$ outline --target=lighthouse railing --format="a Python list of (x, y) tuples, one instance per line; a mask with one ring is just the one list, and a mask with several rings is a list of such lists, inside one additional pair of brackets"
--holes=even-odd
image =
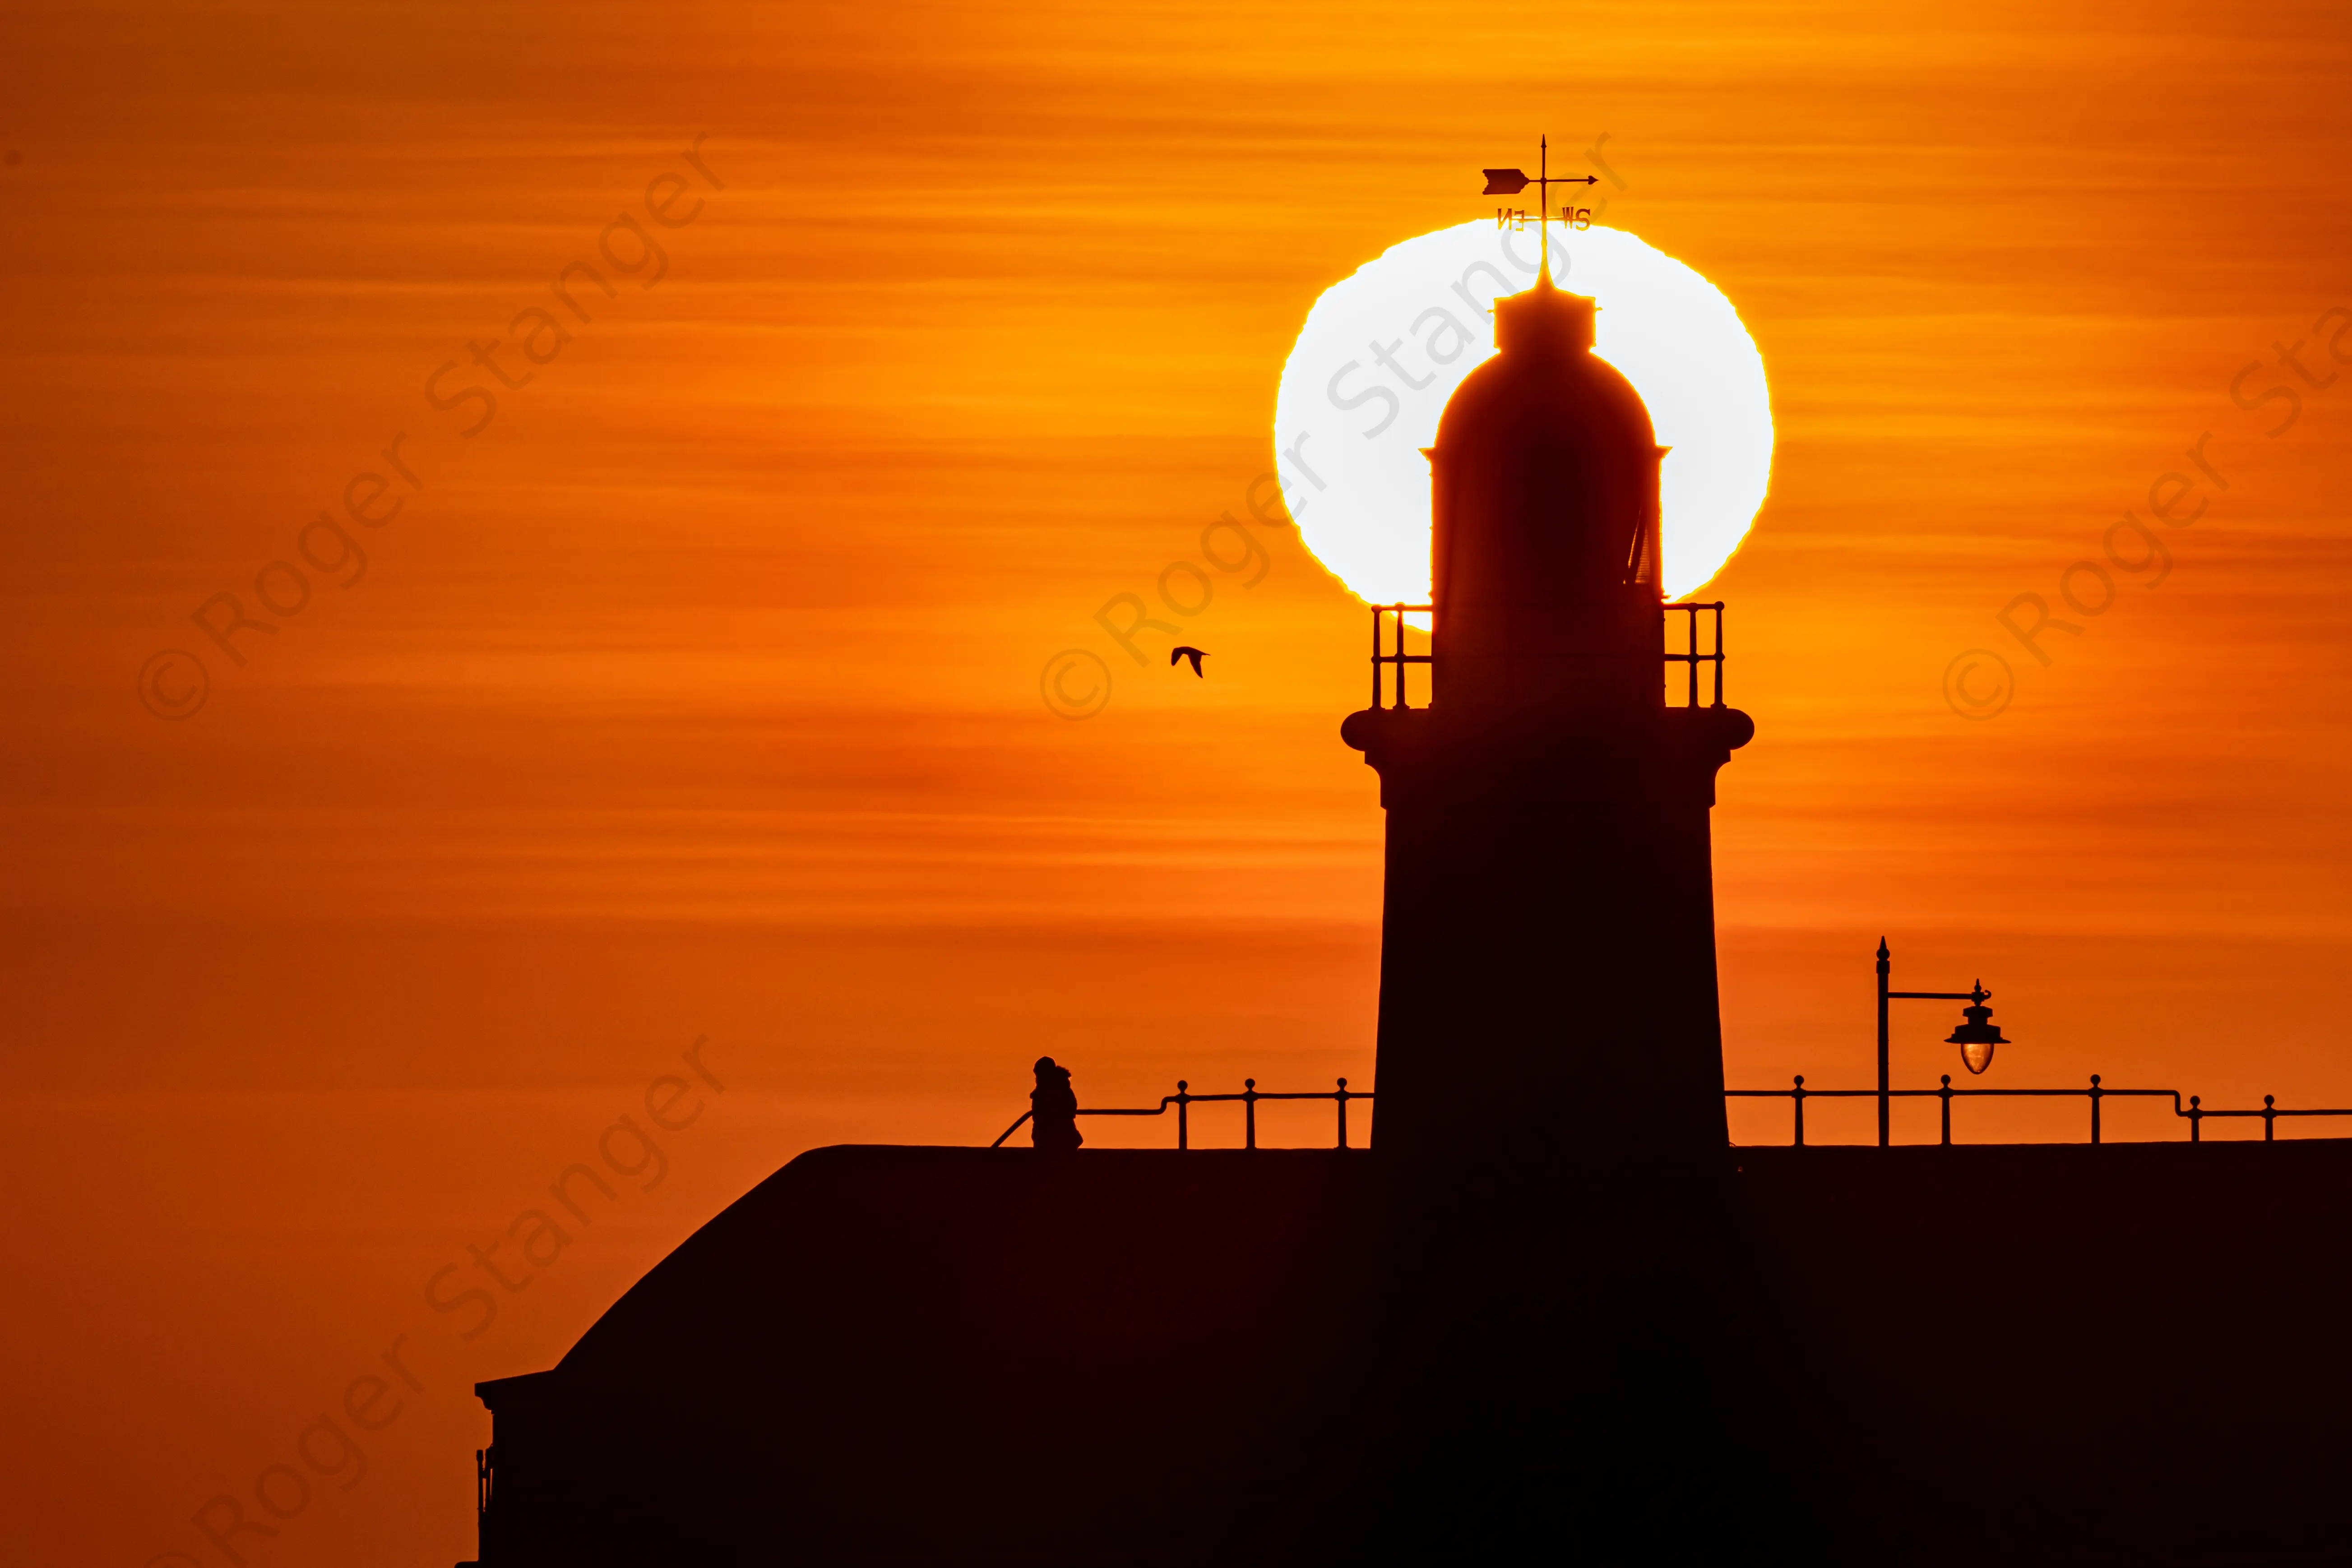
[[(1724, 708), (1724, 680), (1725, 668), (1723, 602), (1701, 603), (1672, 603), (1663, 606), (1667, 613), (1685, 613), (1686, 619), (1685, 651), (1663, 653), (1665, 664), (1684, 663), (1687, 670), (1687, 692), (1685, 707), (1700, 707), (1700, 665), (1713, 664), (1713, 708)], [(1702, 613), (1713, 613), (1711, 652), (1700, 652), (1699, 618)]]
[[(1409, 667), (1433, 663), (1433, 654), (1405, 652), (1406, 616), (1433, 614), (1433, 605), (1398, 603), (1371, 605), (1371, 709), (1405, 709), (1412, 706), (1408, 691)], [(1669, 615), (1681, 612), (1686, 618), (1681, 651), (1661, 651), (1667, 668), (1678, 663), (1685, 666), (1684, 707), (1702, 707), (1701, 666), (1712, 665), (1711, 700), (1704, 706), (1725, 707), (1725, 604), (1719, 601), (1667, 604), (1662, 607)], [(1702, 643), (1700, 618), (1703, 614), (1713, 616), (1709, 637)]]
[[(1433, 655), (1405, 653), (1405, 616), (1410, 614), (1428, 614), (1433, 612), (1433, 605), (1401, 604), (1372, 605), (1371, 707), (1377, 710), (1384, 705), (1383, 667), (1394, 667), (1393, 700), (1386, 705), (1398, 709), (1408, 708), (1406, 673), (1410, 665), (1432, 663)], [(1383, 651), (1384, 617), (1392, 629), (1392, 651)]]

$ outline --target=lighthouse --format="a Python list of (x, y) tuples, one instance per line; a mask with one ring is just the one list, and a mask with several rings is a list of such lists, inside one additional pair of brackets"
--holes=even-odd
[[(1468, 375), (1448, 402), (1431, 448), (1433, 620), (1428, 656), (1402, 654), (1402, 612), (1375, 611), (1373, 705), (1347, 718), (1341, 735), (1379, 773), (1387, 834), (1375, 1144), (1385, 1161), (1423, 1166), (1718, 1160), (1726, 1143), (1709, 830), (1717, 772), (1754, 733), (1749, 717), (1722, 704), (1720, 606), (1665, 606), (1659, 580), (1660, 447), (1639, 394), (1594, 351), (1595, 301), (1556, 287), (1545, 267), (1533, 288), (1495, 303), (1496, 354)], [(1408, 668), (1428, 664), (1426, 700), (1409, 701)], [(1381, 654), (1382, 614), (1393, 615), (1398, 653)], [(1700, 614), (1716, 616), (1701, 652)]]

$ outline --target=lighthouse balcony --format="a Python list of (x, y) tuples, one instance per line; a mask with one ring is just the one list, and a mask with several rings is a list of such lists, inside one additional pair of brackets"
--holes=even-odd
[[(1725, 709), (1724, 602), (1679, 602), (1663, 605), (1662, 706)], [(1411, 668), (1435, 663), (1432, 631), (1409, 625), (1408, 617), (1426, 618), (1434, 613), (1433, 605), (1371, 605), (1372, 641), (1370, 666), (1372, 710), (1412, 708)], [(1422, 652), (1408, 651), (1408, 629), (1422, 645)], [(1426, 706), (1430, 683), (1423, 683), (1422, 702)], [(1702, 678), (1702, 666), (1712, 666), (1711, 678)]]

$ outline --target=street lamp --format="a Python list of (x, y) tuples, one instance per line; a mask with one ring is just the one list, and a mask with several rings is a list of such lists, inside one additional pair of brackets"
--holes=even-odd
[(1990, 996), (1978, 980), (1968, 998), (1973, 1005), (1963, 1009), (1965, 1020), (1947, 1039), (1947, 1043), (1961, 1045), (1963, 1063), (1972, 1074), (1980, 1074), (1989, 1068), (1996, 1045), (2008, 1043), (1997, 1026), (1990, 1022), (1991, 1009), (1983, 1005)]
[(1964, 1020), (1946, 1040), (1962, 1047), (1962, 1061), (1971, 1074), (1981, 1074), (1990, 1067), (1995, 1046), (2009, 1043), (1990, 1019), (1991, 1009), (1985, 1005), (1990, 994), (1977, 980), (1969, 993), (1897, 992), (1889, 991), (1890, 952), (1883, 936), (1876, 953), (1877, 988), (1878, 1146), (1886, 1147), (1890, 1142), (1890, 1108), (1888, 1002), (1895, 999), (1958, 1000), (1970, 1004), (1963, 1009)]

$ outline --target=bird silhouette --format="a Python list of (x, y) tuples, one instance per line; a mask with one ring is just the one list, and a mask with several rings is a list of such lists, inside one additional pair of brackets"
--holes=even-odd
[(1172, 668), (1181, 659), (1189, 658), (1195, 677), (1203, 677), (1201, 660), (1207, 656), (1204, 650), (1187, 646), (1180, 646), (1171, 649), (1170, 663)]

